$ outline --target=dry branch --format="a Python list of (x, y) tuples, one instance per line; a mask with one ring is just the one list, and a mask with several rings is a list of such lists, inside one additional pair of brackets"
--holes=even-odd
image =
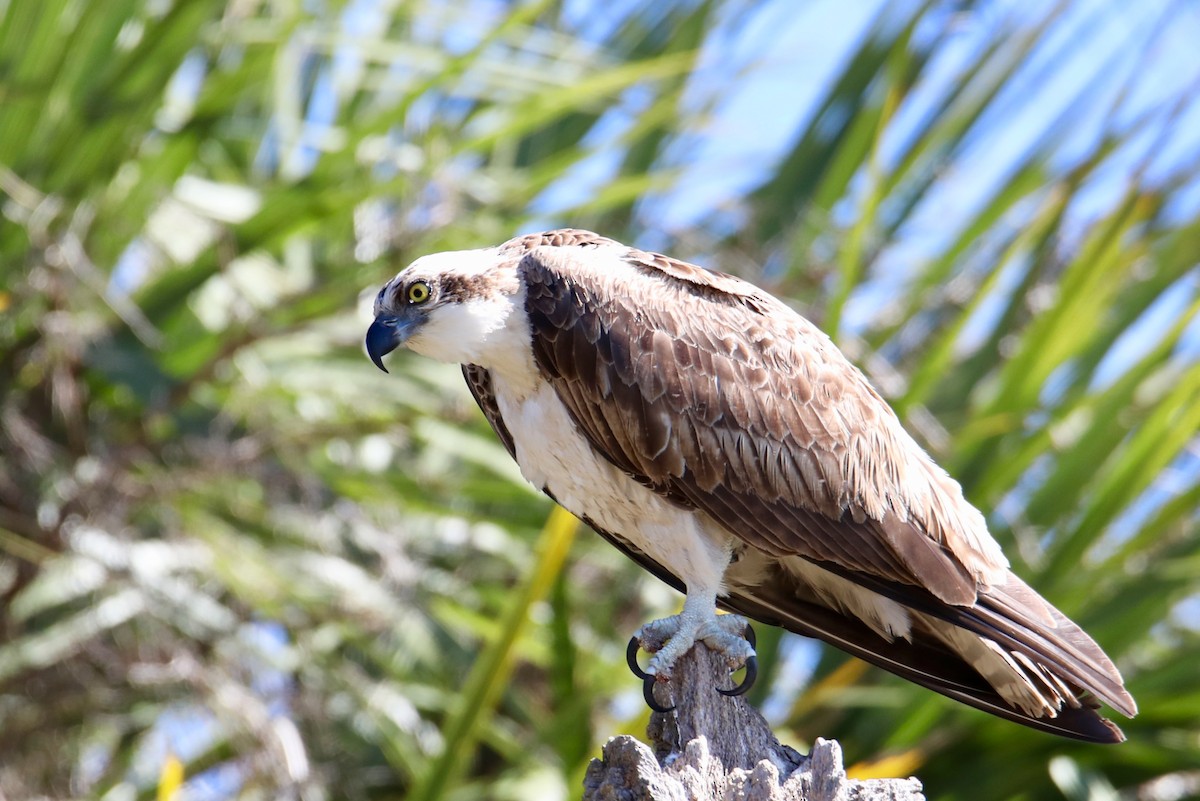
[(605, 745), (602, 758), (593, 760), (585, 777), (583, 801), (847, 801), (924, 801), (917, 779), (849, 780), (844, 773), (840, 746), (834, 741), (818, 739), (807, 757), (779, 742), (760, 713), (742, 699), (723, 696), (715, 689), (729, 686), (729, 675), (722, 659), (700, 644), (677, 663), (671, 680), (657, 689), (660, 702), (676, 704), (675, 711), (653, 714), (647, 732), (653, 748), (628, 735), (613, 738)]

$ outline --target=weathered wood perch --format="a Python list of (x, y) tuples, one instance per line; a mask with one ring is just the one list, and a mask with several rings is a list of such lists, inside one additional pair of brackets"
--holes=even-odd
[(647, 731), (654, 749), (628, 735), (613, 737), (603, 749), (603, 757), (590, 763), (584, 783), (583, 801), (924, 801), (921, 786), (916, 778), (857, 781), (846, 778), (839, 744), (819, 738), (807, 757), (779, 742), (760, 713), (739, 697), (726, 697), (716, 692), (716, 687), (729, 687), (728, 671), (721, 658), (700, 644), (676, 663), (671, 681), (657, 688), (657, 697), (663, 705), (676, 704), (670, 713), (653, 713)]

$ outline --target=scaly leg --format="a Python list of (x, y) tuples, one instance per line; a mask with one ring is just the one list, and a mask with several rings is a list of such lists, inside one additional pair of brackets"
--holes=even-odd
[[(644, 696), (651, 709), (660, 712), (670, 711), (674, 707), (662, 707), (653, 696), (656, 682), (667, 680), (676, 661), (700, 641), (713, 651), (723, 655), (732, 673), (744, 665), (747, 670), (744, 680), (732, 689), (718, 691), (726, 695), (740, 695), (749, 690), (755, 681), (757, 670), (753, 630), (742, 616), (728, 614), (716, 615), (715, 595), (688, 593), (681, 614), (644, 624), (631, 640), (627, 649), (627, 660), (631, 670), (643, 681)], [(636, 660), (639, 647), (654, 654), (646, 669), (642, 670)]]

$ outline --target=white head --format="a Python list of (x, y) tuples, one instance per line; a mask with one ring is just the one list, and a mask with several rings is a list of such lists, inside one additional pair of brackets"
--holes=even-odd
[(437, 253), (420, 258), (398, 274), (380, 290), (374, 305), (375, 322), (369, 328), (366, 339), (368, 353), (377, 366), (383, 369), (382, 357), (402, 345), (416, 352), (439, 361), (491, 367), (513, 356), (514, 337), (525, 331), (524, 344), (528, 344), (527, 325), (523, 313), (524, 296), (516, 269), (521, 254), (500, 253), (498, 248)]

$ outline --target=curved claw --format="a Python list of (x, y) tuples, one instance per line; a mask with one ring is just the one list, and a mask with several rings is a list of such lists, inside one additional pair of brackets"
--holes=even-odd
[(720, 694), (731, 697), (743, 695), (751, 689), (757, 678), (757, 660), (756, 656), (750, 656), (745, 663), (746, 672), (742, 682), (728, 690), (717, 688), (717, 690)]
[[(640, 666), (637, 660), (637, 656), (641, 646), (640, 642), (636, 634), (628, 643), (626, 651), (626, 659), (628, 667), (635, 676), (644, 681), (655, 678), (650, 674), (646, 673)], [(651, 704), (652, 709), (654, 704)]]
[(752, 626), (747, 622), (744, 632), (744, 637), (750, 645), (752, 649), (756, 649), (757, 643), (756, 634)]
[(666, 714), (674, 710), (675, 706), (664, 707), (658, 703), (654, 695), (654, 691), (657, 681), (656, 676), (647, 674), (643, 679), (643, 693), (644, 699), (649, 708), (655, 712)]

